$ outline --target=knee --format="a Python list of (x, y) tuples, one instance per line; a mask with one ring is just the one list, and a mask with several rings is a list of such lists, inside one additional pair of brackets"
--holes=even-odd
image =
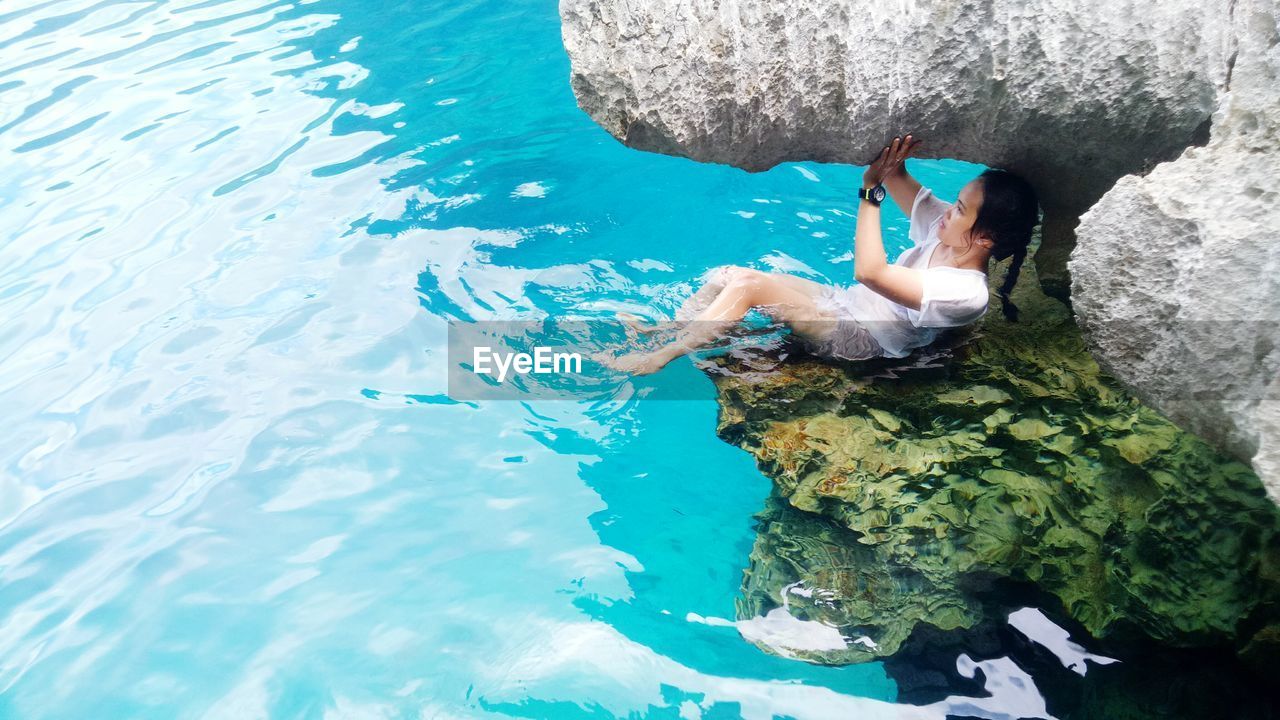
[(753, 284), (758, 282), (768, 274), (766, 273), (746, 267), (731, 265), (724, 265), (713, 269), (714, 277), (725, 285), (734, 285), (741, 286)]
[(726, 289), (740, 296), (750, 304), (754, 304), (770, 287), (772, 279), (769, 273), (759, 271), (746, 268), (733, 268), (727, 272)]
[(749, 306), (754, 305), (765, 294), (773, 276), (769, 273), (741, 266), (723, 265), (711, 269), (705, 274), (706, 287), (715, 288), (717, 293), (728, 292), (739, 301)]

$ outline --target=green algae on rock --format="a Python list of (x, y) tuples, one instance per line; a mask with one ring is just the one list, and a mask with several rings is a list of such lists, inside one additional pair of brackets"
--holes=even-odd
[[(1280, 614), (1280, 514), (1249, 467), (1224, 455), (1131, 397), (1093, 361), (1067, 308), (1039, 292), (1034, 278), (1024, 278), (1014, 298), (1022, 311), (1017, 324), (992, 311), (959, 344), (903, 359), (839, 365), (794, 357), (763, 373), (738, 359), (716, 359), (723, 371), (713, 374), (721, 409), (717, 434), (751, 452), (790, 507), (813, 515), (776, 523), (777, 512), (767, 512), (739, 612), (749, 618), (782, 604), (781, 592), (792, 582), (829, 591), (787, 598), (791, 613), (837, 626), (853, 641), (845, 651), (800, 655), (816, 662), (853, 662), (891, 655), (921, 622), (943, 629), (971, 627), (983, 617), (971, 590), (983, 576), (1032, 583), (1061, 600), (1062, 611), (1097, 637), (1144, 637), (1175, 646), (1249, 646), (1247, 656), (1272, 657)], [(816, 523), (829, 519), (841, 532)]]
[(739, 619), (762, 617), (781, 605), (797, 619), (834, 626), (849, 640), (845, 649), (780, 648), (775, 644), (761, 646), (781, 654), (827, 664), (844, 664), (894, 654), (918, 624), (926, 622), (945, 630), (973, 627), (982, 619), (981, 607), (971, 597), (939, 588), (929, 576), (910, 567), (887, 563), (874, 547), (859, 542), (853, 532), (820, 515), (797, 510), (775, 496), (757, 516), (759, 531), (736, 609)]

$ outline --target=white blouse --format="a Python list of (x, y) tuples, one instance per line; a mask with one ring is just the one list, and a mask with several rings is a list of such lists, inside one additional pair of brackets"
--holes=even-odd
[(846, 307), (853, 317), (866, 327), (890, 357), (905, 357), (912, 349), (932, 343), (942, 328), (963, 326), (976, 321), (984, 315), (988, 307), (990, 294), (985, 271), (946, 266), (928, 267), (932, 254), (940, 244), (938, 232), (942, 217), (951, 205), (935, 197), (929, 189), (921, 187), (913, 203), (908, 237), (915, 243), (895, 260), (895, 264), (923, 271), (923, 294), (920, 310), (914, 310), (893, 301), (860, 284), (850, 287)]

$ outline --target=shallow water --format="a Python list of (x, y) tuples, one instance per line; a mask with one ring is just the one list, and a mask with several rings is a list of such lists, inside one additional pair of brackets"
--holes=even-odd
[[(849, 283), (857, 168), (795, 163), (757, 174), (625, 149), (575, 107), (554, 2), (102, 2), (9, 0), (0, 10), (0, 313), (0, 397), (10, 429), (0, 447), (0, 717), (833, 717), (937, 717), (969, 700), (911, 710), (881, 663), (830, 669), (765, 654), (729, 622), (770, 484), (747, 455), (715, 438), (713, 388), (684, 360), (656, 381), (701, 386), (697, 400), (649, 403), (591, 397), (579, 402), (453, 402), (445, 392), (447, 321), (549, 316), (606, 317), (618, 309), (671, 311), (707, 267), (731, 262)], [(1031, 678), (1026, 688), (969, 704), (984, 717), (1045, 714)], [(974, 165), (919, 162), (916, 175), (946, 197), (976, 172)], [(891, 253), (906, 247), (904, 218), (887, 211)], [(986, 678), (1022, 678), (1017, 667), (989, 665)], [(946, 661), (965, 671), (967, 656), (949, 650)]]

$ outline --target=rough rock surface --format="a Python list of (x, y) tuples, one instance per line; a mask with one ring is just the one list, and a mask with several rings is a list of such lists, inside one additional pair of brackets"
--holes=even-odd
[(1228, 95), (1215, 116), (1210, 144), (1187, 150), (1178, 160), (1160, 165), (1146, 176), (1126, 176), (1081, 218), (1079, 242), (1070, 262), (1075, 308), (1095, 354), (1109, 371), (1176, 422), (1251, 462), (1280, 502), (1280, 52), (1276, 3), (1240, 2), (1233, 11), (1239, 46)]
[(773, 358), (720, 361), (735, 372), (713, 372), (721, 406), (718, 434), (752, 453), (788, 507), (767, 509), (744, 585), (740, 617), (757, 617), (784, 603), (797, 618), (834, 624), (850, 641), (846, 648), (799, 654), (817, 662), (848, 663), (892, 655), (920, 626), (966, 630), (990, 618), (989, 600), (1008, 596), (992, 582), (1030, 583), (1061, 602), (1056, 611), (1079, 623), (1095, 637), (1144, 638), (1173, 646), (1228, 648), (1264, 666), (1280, 644), (1280, 515), (1253, 472), (1137, 401), (1094, 363), (1067, 309), (1026, 282), (1014, 294), (1028, 322), (1011, 323), (992, 313), (948, 355), (841, 365)]
[(571, 83), (581, 107), (610, 133), (632, 147), (757, 170), (797, 160), (866, 164), (894, 133), (914, 131), (925, 140), (921, 156), (975, 161), (1021, 172), (1039, 187), (1046, 213), (1046, 243), (1037, 258), (1050, 290), (1066, 295), (1065, 263), (1074, 221), (1120, 177), (1172, 158), (1192, 142), (1201, 142), (1230, 67), (1229, 1), (1154, 3), (1129, 0), (1096, 7), (1060, 0), (925, 0), (903, 3), (860, 3), (853, 0), (759, 0), (740, 2), (697, 0), (561, 0), (562, 34), (572, 65)]

